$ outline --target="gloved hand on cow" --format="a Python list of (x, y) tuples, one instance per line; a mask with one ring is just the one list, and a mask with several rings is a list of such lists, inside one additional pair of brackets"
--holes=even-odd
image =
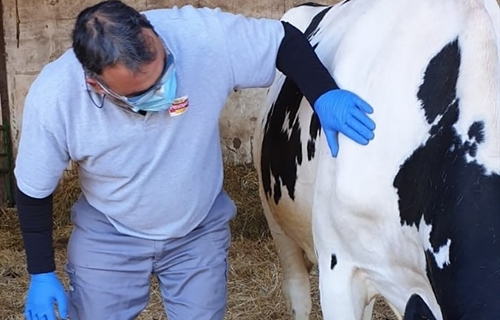
[(355, 94), (349, 91), (340, 89), (337, 89), (328, 91), (320, 96), (314, 104), (314, 109), (319, 119), (324, 132), (333, 157), (337, 156), (339, 150), (338, 139), (338, 133), (340, 132), (360, 144), (367, 145), (374, 137), (375, 122), (367, 116), (367, 113), (372, 113), (373, 109), (370, 105)]
[(56, 320), (56, 316), (54, 310), (54, 302), (57, 302), (60, 317), (64, 320), (67, 316), (67, 300), (65, 291), (60, 281), (54, 272), (48, 272), (50, 273), (35, 274), (31, 276), (31, 280), (27, 295), (27, 298), (25, 310), (25, 316), (27, 320), (36, 320), (40, 319), (49, 320)]

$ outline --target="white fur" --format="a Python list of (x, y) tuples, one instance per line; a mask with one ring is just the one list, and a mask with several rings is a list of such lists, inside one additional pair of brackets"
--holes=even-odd
[[(282, 197), (278, 205), (261, 193), (265, 213), (278, 250), (283, 268), (285, 297), (295, 313), (295, 320), (307, 320), (310, 312), (309, 284), (304, 251), (310, 261), (319, 263), (320, 289), (324, 319), (362, 319), (365, 306), (372, 302), (375, 295), (380, 293), (401, 315), (410, 294), (419, 293), (439, 320), (442, 316), (426, 274), (424, 250), (431, 250), (440, 268), (449, 263), (450, 240), (435, 252), (429, 242), (430, 228), (422, 218), (419, 232), (415, 226), (400, 226), (397, 190), (392, 186), (395, 176), (406, 159), (429, 138), (429, 125), (416, 95), (429, 60), (458, 35), (461, 46), (462, 62), (457, 88), (460, 101), (460, 118), (455, 127), (464, 144), (468, 139), (467, 133), (471, 124), (479, 120), (485, 122), (486, 141), (479, 145), (477, 156), (467, 158), (483, 166), (486, 172), (500, 173), (500, 129), (499, 9), (494, 0), (436, 0), (382, 0), (354, 1), (333, 7), (320, 24), (321, 31), (312, 39), (312, 44), (319, 43), (316, 51), (341, 88), (353, 91), (370, 103), (375, 111), (372, 116), (376, 123), (375, 138), (368, 146), (361, 146), (343, 136), (339, 136), (340, 151), (337, 158), (332, 158), (323, 135), (317, 141), (316, 157), (311, 162), (304, 156), (302, 165), (297, 168), (298, 179), (295, 190), (296, 200), (289, 199), (286, 188), (282, 187)], [(256, 129), (254, 158), (260, 178), (260, 151), (266, 116), (283, 83), (283, 76), (279, 73), (261, 115), (261, 126)], [(288, 11), (282, 18), (304, 31), (313, 16), (324, 8), (299, 7)], [(311, 108), (304, 99), (299, 112), (303, 154), (307, 155), (306, 149)], [(338, 263), (332, 271), (330, 267), (332, 253), (337, 256)]]

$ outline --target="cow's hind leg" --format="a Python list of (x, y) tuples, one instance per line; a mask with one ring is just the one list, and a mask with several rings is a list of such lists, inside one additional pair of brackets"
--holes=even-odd
[(273, 238), (275, 242), (281, 262), (283, 274), (283, 290), (288, 309), (292, 314), (294, 320), (308, 320), (311, 310), (311, 297), (309, 277), (310, 265), (306, 260), (303, 250), (291, 239), (282, 232), (273, 232)]
[(351, 264), (341, 261), (331, 261), (336, 259), (331, 255), (322, 254), (318, 249), (319, 278), (320, 282), (319, 286), (322, 312), (325, 320), (334, 320), (338, 319), (347, 320), (351, 320), (370, 319), (373, 307), (373, 293), (368, 292), (368, 287), (366, 277), (364, 273)]
[[(283, 274), (283, 282), (282, 287), (285, 299), (288, 309), (293, 315), (293, 320), (308, 320), (311, 310), (311, 298), (309, 277), (310, 265), (304, 255), (304, 251), (289, 237), (285, 234), (276, 221), (267, 203), (268, 202), (262, 201), (263, 208), (273, 239), (279, 256)], [(265, 197), (260, 198), (265, 200)]]

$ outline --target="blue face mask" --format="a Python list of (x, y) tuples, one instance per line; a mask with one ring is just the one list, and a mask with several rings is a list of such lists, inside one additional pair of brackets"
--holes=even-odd
[(171, 65), (163, 76), (159, 84), (159, 87), (153, 89), (139, 96), (131, 98), (127, 98), (127, 101), (133, 111), (137, 112), (141, 110), (150, 112), (168, 110), (176, 97), (177, 85), (177, 80), (175, 66)]

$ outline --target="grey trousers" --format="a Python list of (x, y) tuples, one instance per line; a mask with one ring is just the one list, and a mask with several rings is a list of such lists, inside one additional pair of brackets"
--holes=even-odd
[(68, 261), (65, 268), (70, 280), (69, 293), (69, 315), (71, 320), (124, 320), (135, 319), (148, 304), (151, 275), (157, 276), (166, 312), (169, 320), (223, 320), (226, 309), (227, 293), (228, 250), (230, 243), (229, 221), (235, 216), (235, 206), (226, 193), (222, 192), (218, 197), (205, 220), (185, 237), (160, 241), (137, 238), (118, 233), (102, 213), (91, 207), (83, 196), (76, 203), (72, 212), (73, 229), (68, 246)]

